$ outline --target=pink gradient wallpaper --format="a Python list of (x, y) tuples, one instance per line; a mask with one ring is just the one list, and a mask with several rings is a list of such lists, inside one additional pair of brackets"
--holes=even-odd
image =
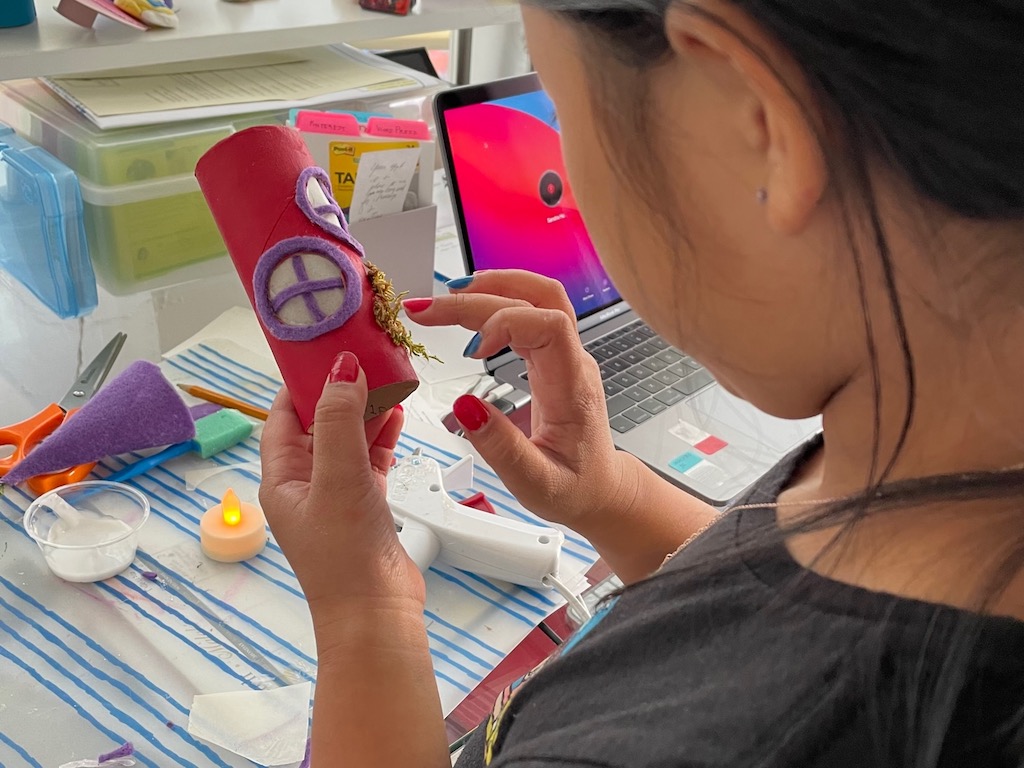
[(523, 268), (560, 280), (564, 285), (580, 316), (601, 309), (619, 298), (600, 264), (569, 187), (562, 158), (558, 126), (552, 105), (543, 91), (449, 110), (446, 117), (455, 173), (464, 215), (474, 269)]

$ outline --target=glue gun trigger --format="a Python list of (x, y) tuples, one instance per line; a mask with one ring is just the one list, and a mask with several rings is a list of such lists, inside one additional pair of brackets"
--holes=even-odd
[(446, 492), (450, 493), (471, 488), (474, 480), (474, 463), (472, 455), (467, 455), (442, 471), (442, 484)]

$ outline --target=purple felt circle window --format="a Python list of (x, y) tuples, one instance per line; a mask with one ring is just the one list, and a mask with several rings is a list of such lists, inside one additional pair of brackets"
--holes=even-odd
[[(311, 222), (354, 249), (361, 258), (365, 258), (365, 253), (360, 243), (353, 238), (348, 229), (346, 218), (342, 210), (333, 197), (330, 179), (326, 171), (314, 166), (304, 169), (300, 174), (296, 189), (296, 203)], [(308, 186), (310, 179), (316, 179), (329, 203), (315, 207), (309, 199)], [(334, 214), (340, 223), (340, 227), (326, 218), (327, 214)]]
[[(254, 301), (256, 309), (268, 331), (277, 338), (286, 341), (308, 341), (341, 327), (362, 305), (362, 280), (349, 256), (337, 246), (322, 238), (304, 236), (285, 239), (267, 250), (259, 259), (254, 275)], [(311, 279), (302, 256), (307, 254), (320, 257), (337, 267), (338, 273), (327, 278)], [(291, 323), (282, 318), (281, 313), (287, 302), (300, 297), (312, 322), (305, 324)], [(344, 297), (336, 311), (325, 313), (317, 296), (340, 289), (344, 290)], [(282, 269), (291, 271), (282, 282), (287, 284), (271, 295), (271, 280)]]

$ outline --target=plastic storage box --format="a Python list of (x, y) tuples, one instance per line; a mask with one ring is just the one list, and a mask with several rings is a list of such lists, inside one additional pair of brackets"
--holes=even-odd
[[(230, 271), (232, 267), (224, 245), (193, 174), (198, 159), (217, 142), (236, 131), (252, 125), (287, 122), (287, 110), (143, 127), (100, 130), (35, 79), (0, 83), (0, 120), (12, 126), (18, 133), (52, 153), (77, 172), (81, 186), (87, 232), (97, 279), (109, 292), (118, 295), (153, 289)], [(411, 117), (429, 114), (429, 96), (439, 88), (429, 88), (341, 105)]]
[(85, 315), (97, 306), (97, 289), (83, 222), (83, 205), (75, 173), (44, 150), (19, 137), (8, 127), (0, 123), (0, 267), (24, 285), (60, 318), (71, 318)]
[(242, 126), (275, 119), (270, 115), (101, 131), (35, 80), (11, 81), (0, 87), (0, 119), (25, 137), (52, 153), (77, 173), (81, 185), (86, 229), (98, 280), (109, 292), (118, 295), (151, 289), (229, 270), (230, 263), (205, 264), (227, 253), (193, 175), (196, 161), (208, 148)]

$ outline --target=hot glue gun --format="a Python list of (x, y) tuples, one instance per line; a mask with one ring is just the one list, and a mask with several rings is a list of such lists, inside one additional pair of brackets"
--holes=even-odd
[(445, 471), (437, 461), (417, 451), (397, 463), (389, 473), (387, 498), (396, 524), (400, 529), (399, 540), (412, 560), (425, 572), (435, 560), (468, 572), (529, 587), (557, 588), (559, 561), (564, 535), (556, 529), (510, 520), (461, 505), (449, 495), (449, 491), (472, 485), (472, 456), (467, 456)]

